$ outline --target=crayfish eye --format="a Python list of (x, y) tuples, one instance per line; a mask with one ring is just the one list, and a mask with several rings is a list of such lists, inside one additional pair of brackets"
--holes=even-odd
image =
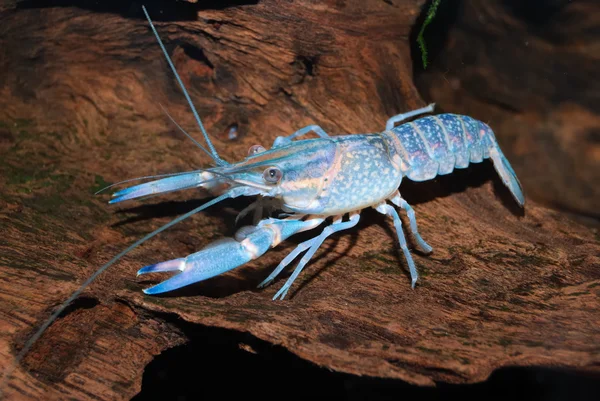
[(270, 167), (263, 171), (263, 178), (266, 182), (271, 183), (276, 183), (280, 181), (282, 177), (283, 174), (282, 174), (281, 170), (276, 167)]
[(248, 151), (248, 156), (252, 156), (256, 154), (264, 152), (266, 150), (263, 146), (259, 145), (254, 145), (250, 147)]

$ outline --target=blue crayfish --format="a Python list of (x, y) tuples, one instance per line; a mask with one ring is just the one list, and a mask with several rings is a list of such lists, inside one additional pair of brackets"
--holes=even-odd
[[(11, 371), (42, 333), (95, 278), (121, 257), (145, 241), (180, 221), (225, 199), (243, 196), (258, 196), (257, 201), (239, 215), (255, 210), (254, 225), (240, 228), (234, 238), (223, 239), (189, 256), (141, 268), (137, 273), (178, 272), (175, 276), (143, 291), (147, 294), (165, 293), (222, 274), (257, 258), (294, 234), (316, 228), (330, 218), (332, 222), (317, 236), (298, 245), (259, 286), (266, 286), (301, 253), (306, 251), (293, 273), (272, 299), (283, 299), (294, 281), (327, 237), (335, 233), (355, 226), (359, 220), (361, 210), (371, 207), (392, 218), (400, 244), (409, 268), (413, 288), (419, 277), (408, 247), (398, 213), (388, 201), (407, 212), (410, 229), (420, 250), (428, 254), (432, 249), (419, 235), (414, 211), (402, 197), (398, 189), (404, 177), (414, 181), (426, 181), (488, 158), (520, 207), (525, 204), (522, 188), (510, 164), (503, 154), (489, 125), (466, 116), (445, 114), (424, 117), (398, 125), (410, 118), (432, 112), (433, 105), (392, 117), (387, 121), (385, 130), (380, 133), (330, 136), (317, 125), (307, 126), (286, 137), (277, 137), (271, 149), (256, 145), (251, 147), (246, 158), (238, 163), (229, 163), (219, 157), (175, 68), (144, 6), (143, 8), (148, 22), (189, 104), (208, 146), (208, 150), (192, 138), (175, 123), (177, 127), (211, 157), (214, 167), (187, 172), (151, 177), (158, 179), (115, 192), (110, 203), (114, 203), (177, 190), (202, 187), (215, 196), (212, 200), (177, 218), (134, 243), (99, 269), (61, 305), (24, 346), (3, 381), (7, 381)], [(285, 217), (261, 219), (264, 206), (283, 211)], [(311, 132), (318, 134), (318, 139), (295, 140)]]
[[(175, 276), (143, 291), (147, 294), (165, 293), (222, 274), (257, 258), (294, 234), (316, 228), (330, 218), (332, 222), (317, 236), (298, 245), (259, 286), (267, 285), (302, 252), (306, 251), (292, 274), (273, 298), (283, 299), (294, 281), (327, 237), (335, 233), (355, 226), (359, 220), (361, 210), (371, 207), (392, 218), (411, 275), (412, 287), (417, 282), (418, 274), (404, 235), (401, 221), (396, 210), (389, 202), (406, 211), (417, 247), (427, 254), (433, 250), (419, 235), (414, 211), (402, 197), (398, 189), (404, 176), (413, 181), (426, 181), (489, 158), (519, 205), (525, 205), (522, 189), (514, 171), (502, 152), (489, 125), (467, 116), (444, 114), (425, 117), (396, 126), (411, 117), (433, 112), (433, 105), (392, 117), (387, 121), (385, 130), (379, 133), (330, 136), (318, 125), (307, 126), (286, 137), (277, 137), (271, 149), (253, 145), (244, 161), (229, 163), (221, 159), (212, 144), (192, 103), (144, 7), (149, 23), (187, 99), (207, 142), (210, 151), (195, 141), (213, 160), (215, 167), (172, 175), (121, 190), (113, 194), (112, 203), (184, 189), (203, 187), (216, 198), (168, 224), (173, 224), (224, 199), (245, 196), (259, 196), (258, 200), (239, 215), (255, 210), (255, 225), (243, 227), (231, 238), (224, 239), (188, 256), (144, 267), (137, 273), (178, 272)], [(284, 212), (287, 217), (261, 219), (264, 205)], [(296, 139), (311, 132), (320, 138), (300, 140)]]

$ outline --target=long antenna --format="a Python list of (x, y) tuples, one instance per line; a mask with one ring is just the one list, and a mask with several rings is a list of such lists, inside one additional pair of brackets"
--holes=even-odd
[(183, 92), (195, 118), (201, 130), (209, 148), (214, 157), (216, 163), (221, 166), (229, 165), (230, 164), (220, 158), (209, 137), (205, 129), (193, 103), (171, 60), (166, 49), (161, 40), (148, 14), (146, 8), (142, 4), (142, 8), (153, 32), (166, 58), (170, 67), (183, 91)]
[(64, 302), (61, 305), (27, 342), (18, 354), (15, 359), (5, 371), (0, 386), (0, 397), (2, 397), (2, 388), (6, 385), (14, 370), (32, 346), (43, 333), (58, 317), (79, 295), (82, 291), (94, 281), (94, 279), (123, 256), (149, 239), (155, 236), (168, 228), (197, 213), (225, 199), (232, 197), (232, 192), (230, 191), (200, 206), (185, 214), (178, 217), (154, 231), (148, 234), (111, 259), (111, 260), (101, 267), (93, 274)]
[[(232, 192), (228, 192), (220, 196), (169, 222), (136, 242), (114, 257), (107, 263), (101, 267), (91, 276), (63, 303), (25, 344), (14, 360), (4, 372), (0, 385), (0, 398), (3, 397), (3, 388), (8, 382), (14, 370), (36, 341), (67, 307), (72, 301), (76, 299), (83, 290), (99, 275), (119, 259), (144, 242), (170, 227), (195, 214), (227, 198), (234, 196)], [(150, 19), (150, 18), (144, 6), (142, 6), (143, 10), (165, 56), (182, 89), (187, 100), (198, 123), (217, 164), (222, 167), (230, 164), (221, 159), (213, 146), (192, 102), (160, 38)]]
[(213, 155), (203, 146), (197, 141), (178, 124), (174, 119), (168, 112), (163, 105), (159, 103), (159, 104), (163, 111), (174, 125), (185, 135), (197, 146), (216, 162), (218, 162), (217, 161)]

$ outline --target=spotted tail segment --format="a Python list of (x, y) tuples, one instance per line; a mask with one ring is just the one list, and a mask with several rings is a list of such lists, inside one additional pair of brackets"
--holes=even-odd
[(471, 163), (479, 163), (486, 159), (491, 159), (497, 172), (519, 205), (523, 206), (525, 201), (522, 189), (517, 177), (509, 162), (503, 154), (490, 127), (484, 123), (467, 116), (451, 114), (442, 114), (434, 116), (430, 116), (397, 126), (382, 134), (392, 146), (390, 150), (400, 157), (400, 168), (404, 176), (413, 181), (424, 181), (432, 179), (438, 175), (446, 175), (451, 173), (455, 168), (460, 169), (466, 168)]

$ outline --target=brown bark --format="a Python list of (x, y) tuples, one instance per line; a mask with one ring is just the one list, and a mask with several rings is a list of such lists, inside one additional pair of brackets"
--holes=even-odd
[[(127, 399), (139, 392), (144, 368), (159, 352), (185, 342), (187, 334), (176, 321), (245, 332), (329, 369), (360, 375), (399, 379), (415, 384), (468, 383), (484, 380), (494, 369), (506, 366), (559, 366), (597, 372), (600, 331), (600, 248), (597, 231), (569, 220), (566, 216), (529, 200), (524, 215), (517, 210), (488, 162), (428, 183), (402, 183), (401, 192), (416, 209), (421, 234), (435, 249), (430, 257), (413, 253), (422, 278), (413, 291), (390, 222), (374, 211), (366, 211), (357, 229), (327, 241), (298, 279), (285, 302), (270, 300), (286, 276), (262, 291), (255, 287), (305, 235), (296, 236), (259, 259), (222, 276), (191, 287), (173, 297), (149, 297), (140, 292), (151, 282), (135, 280), (135, 272), (144, 265), (192, 253), (216, 239), (234, 234), (234, 217), (249, 200), (226, 202), (188, 219), (135, 250), (97, 279), (71, 308), (44, 333), (15, 372), (6, 394), (18, 399)], [(0, 172), (1, 365), (6, 367), (41, 324), (87, 277), (126, 246), (170, 219), (200, 204), (197, 192), (183, 192), (140, 204), (108, 207), (106, 197), (92, 194), (106, 183), (143, 175), (186, 170), (207, 164), (207, 158), (169, 123), (157, 104), (161, 101), (184, 127), (193, 128), (193, 119), (140, 10), (101, 13), (77, 7), (23, 8), (0, 13)], [(275, 138), (315, 122), (332, 134), (380, 131), (388, 116), (424, 105), (412, 82), (408, 37), (423, 1), (390, 2), (358, 1), (313, 2), (264, 1), (243, 6), (210, 8), (192, 4), (165, 4), (162, 23), (158, 8), (148, 8), (221, 155), (230, 161), (242, 158), (253, 143), (271, 144)], [(234, 140), (227, 137), (234, 125), (238, 133)]]

